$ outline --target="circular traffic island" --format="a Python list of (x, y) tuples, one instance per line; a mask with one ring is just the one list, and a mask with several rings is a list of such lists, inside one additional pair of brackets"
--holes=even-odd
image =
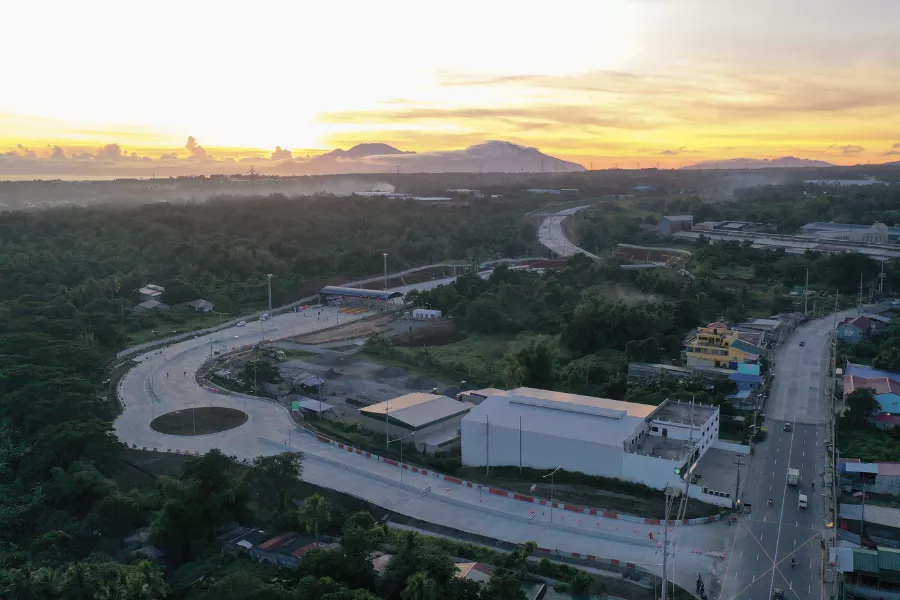
[(151, 429), (160, 433), (171, 435), (188, 436), (205, 435), (233, 429), (245, 423), (248, 419), (248, 415), (240, 410), (222, 407), (196, 407), (171, 412), (162, 415), (153, 420), (150, 424)]

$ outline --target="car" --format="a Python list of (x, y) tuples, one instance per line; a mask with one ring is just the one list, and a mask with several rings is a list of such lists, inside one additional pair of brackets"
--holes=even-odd
[(238, 327), (244, 327), (246, 324), (246, 322), (244, 321), (240, 321), (235, 325)]
[(799, 344), (800, 347), (804, 347), (805, 345), (805, 341), (800, 341)]
[(891, 303), (892, 306), (896, 306), (900, 305), (900, 299), (894, 299), (896, 300), (892, 300)]
[(235, 339), (239, 339), (239, 336), (238, 335), (234, 335), (233, 338)]
[(787, 432), (791, 432), (792, 430), (792, 424), (790, 423), (784, 423), (783, 427), (783, 431)]

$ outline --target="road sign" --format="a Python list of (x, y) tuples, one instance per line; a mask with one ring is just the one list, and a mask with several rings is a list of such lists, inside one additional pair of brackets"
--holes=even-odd
[(300, 410), (300, 402), (298, 401), (292, 401), (291, 406), (291, 410), (295, 412)]

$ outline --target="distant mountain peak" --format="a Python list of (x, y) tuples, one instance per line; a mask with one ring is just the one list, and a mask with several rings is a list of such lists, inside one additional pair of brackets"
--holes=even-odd
[(325, 156), (341, 157), (346, 158), (361, 158), (369, 156), (407, 154), (415, 154), (415, 152), (406, 152), (384, 143), (362, 143), (354, 146), (347, 150), (340, 149), (336, 149), (326, 154)]
[(721, 160), (713, 160), (705, 161), (692, 165), (683, 167), (684, 170), (725, 169), (747, 169), (780, 168), (823, 167), (833, 167), (833, 164), (828, 162), (810, 159), (799, 158), (791, 156), (784, 156), (772, 159), (762, 159), (740, 158)]

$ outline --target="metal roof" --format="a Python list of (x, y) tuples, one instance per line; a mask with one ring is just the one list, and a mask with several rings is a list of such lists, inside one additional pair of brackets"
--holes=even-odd
[(870, 463), (851, 463), (846, 465), (846, 472), (851, 473), (863, 473), (878, 474), (879, 472), (878, 465)]
[(765, 348), (760, 347), (745, 341), (738, 339), (733, 342), (731, 346), (733, 348), (749, 354), (756, 355), (762, 355), (766, 352)]
[[(865, 509), (865, 522), (900, 529), (900, 509), (896, 508), (866, 504)], [(850, 504), (841, 504), (839, 508), (839, 517), (854, 520), (862, 520), (863, 510), (862, 505)]]
[(448, 420), (456, 416), (467, 413), (475, 404), (461, 402), (446, 396), (416, 392), (366, 407), (359, 409), (360, 413), (372, 418), (385, 418), (385, 414), (390, 420), (408, 428), (418, 430), (433, 424)]
[[(675, 222), (680, 221), (693, 221), (693, 215), (670, 215), (668, 216), (664, 216), (661, 218), (671, 221)], [(650, 188), (652, 186), (638, 186), (633, 189)]]
[(891, 548), (879, 547), (878, 549), (879, 567), (882, 570), (900, 571), (900, 550)]
[(872, 573), (879, 573), (879, 560), (878, 551), (858, 548), (853, 550), (853, 563), (854, 571), (857, 572), (862, 571)]
[(900, 373), (895, 373), (877, 369), (863, 365), (850, 362), (848, 362), (844, 371), (845, 377), (852, 376), (870, 379), (885, 377), (892, 380), (900, 382)]
[(585, 441), (599, 445), (621, 448), (624, 441), (630, 437), (649, 414), (656, 410), (656, 406), (529, 388), (518, 388), (490, 396), (464, 416), (463, 421), (484, 424), (489, 420), (491, 426), (536, 433), (545, 436)]
[(402, 292), (392, 291), (375, 290), (360, 288), (353, 288), (338, 286), (325, 286), (319, 292), (320, 294), (338, 296), (365, 298), (384, 300), (403, 297)]

